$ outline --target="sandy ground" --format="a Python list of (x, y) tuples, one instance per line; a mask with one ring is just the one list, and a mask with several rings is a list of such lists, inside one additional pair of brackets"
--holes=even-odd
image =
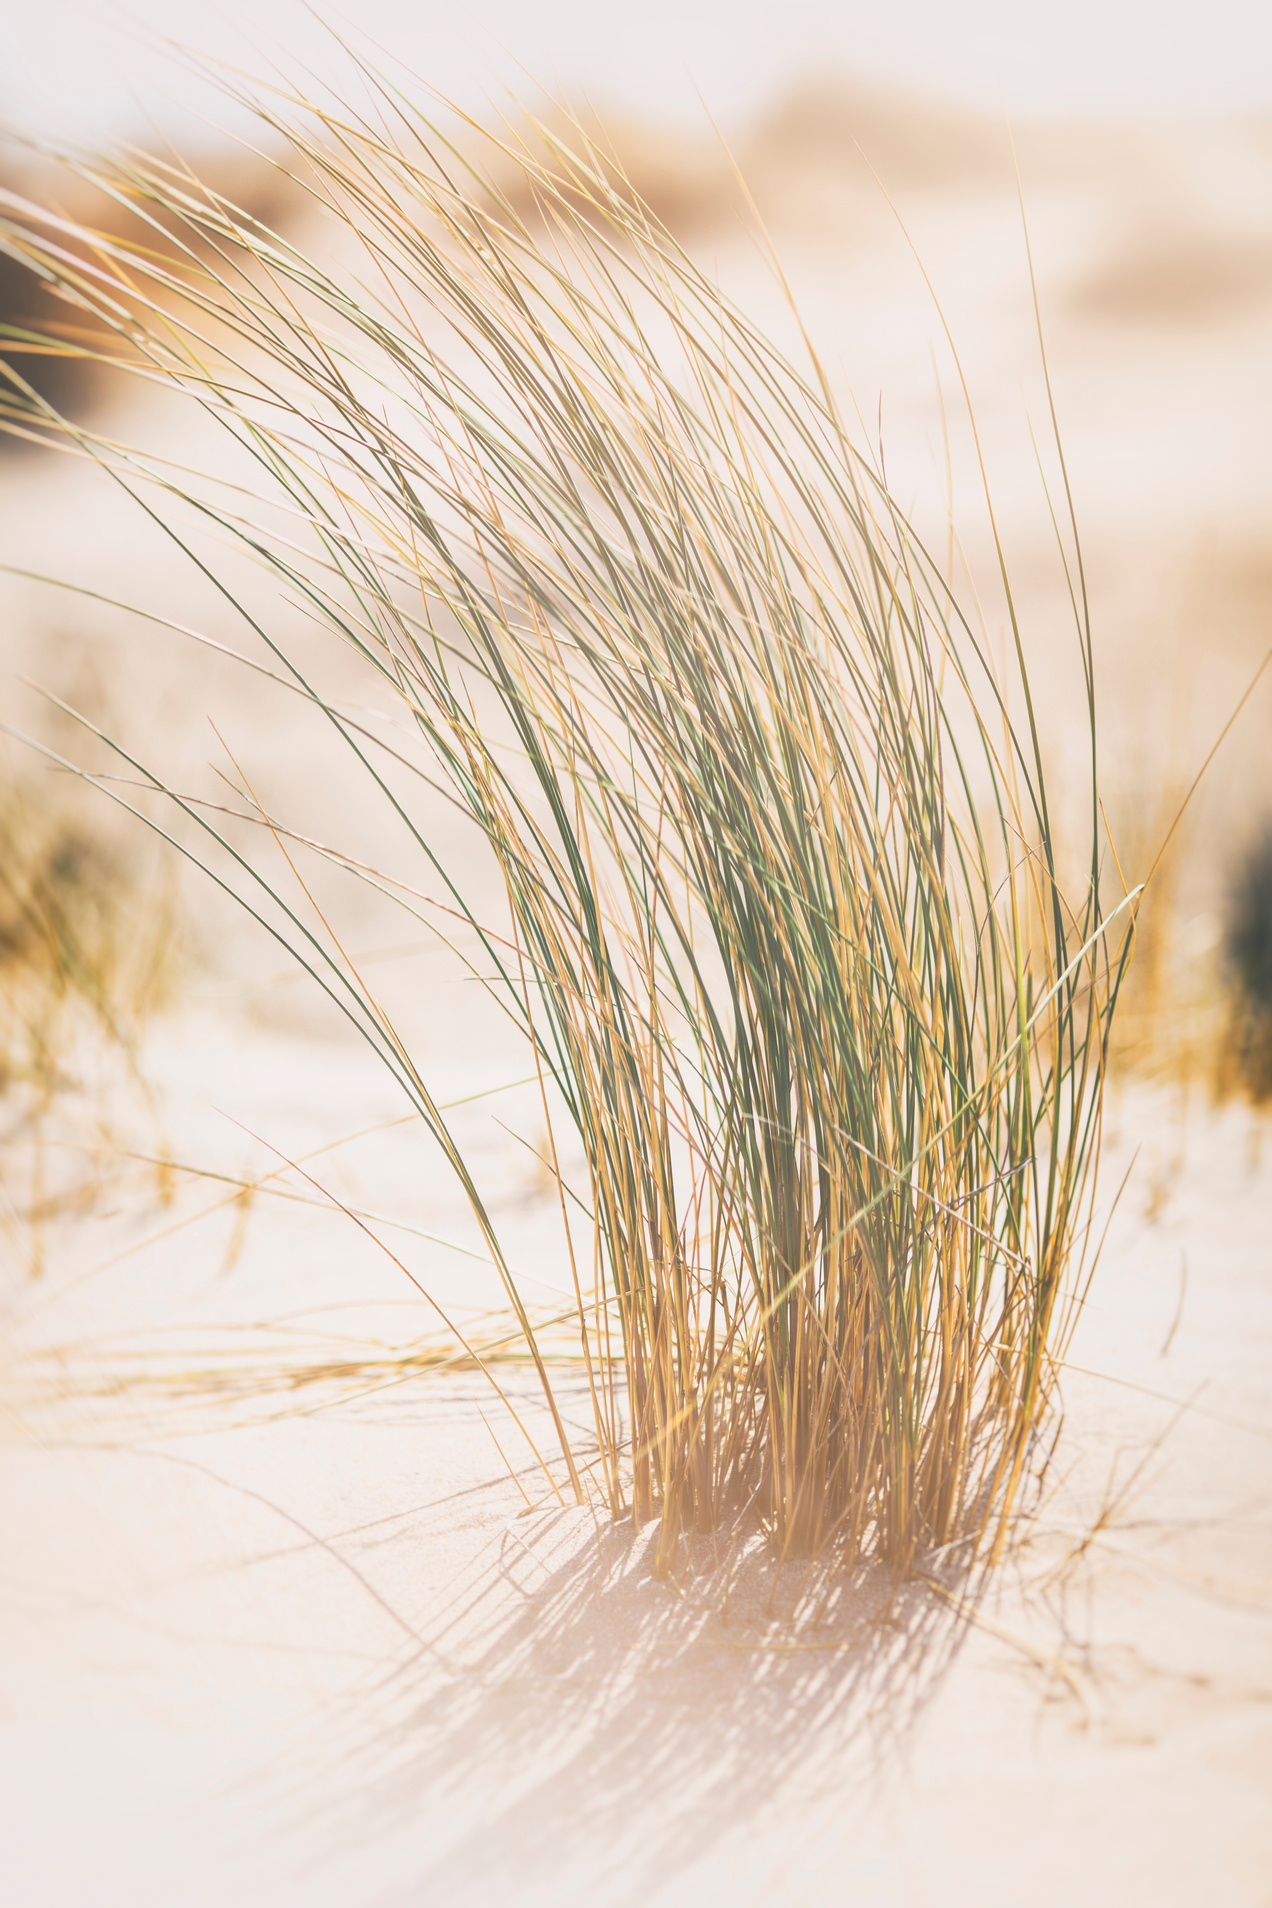
[[(1133, 1085), (1114, 1103), (1104, 1199), (1136, 1161), (1066, 1373), (1064, 1438), (1020, 1544), (967, 1615), (930, 1586), (775, 1574), (759, 1547), (689, 1558), (676, 1585), (654, 1582), (641, 1538), (556, 1503), (529, 1446), (479, 1373), (390, 1369), (405, 1348), (445, 1336), (391, 1253), (465, 1326), (501, 1301), (460, 1203), (372, 1062), (339, 1042), (262, 942), (190, 887), (198, 971), (143, 1055), (152, 1103), (114, 1082), (54, 1109), (38, 1151), (12, 1100), (3, 1103), (0, 1801), (5, 1897), (24, 1904), (297, 1903), (1272, 1903), (1272, 1129), (1245, 1110)], [(1020, 129), (1021, 163), (1068, 458), (1087, 542), (1100, 648), (1110, 800), (1146, 846), (1272, 638), (1270, 132), (1256, 120), (1151, 129)], [(1066, 741), (1060, 598), (1026, 420), (1044, 405), (1003, 129), (976, 119), (819, 93), (771, 116), (743, 155), (812, 332), (937, 544), (946, 532), (940, 388), (951, 397), (953, 366), (912, 258), (852, 143), (855, 127), (893, 192), (950, 318), (976, 405), (1056, 749)], [(239, 676), (120, 612), (10, 579), (3, 588), (4, 713), (47, 725), (16, 678), (34, 675), (139, 741), (181, 785), (214, 788), (209, 710), (271, 798), (282, 788), (317, 832), (365, 821), (302, 724), (243, 694)], [(0, 465), (0, 560), (77, 579), (238, 640), (217, 601), (94, 475), (39, 458)], [(732, 290), (778, 331), (790, 321), (708, 148), (654, 149), (629, 132), (631, 168)], [(535, 1143), (534, 1096), (517, 1089), (456, 1113), (489, 1181), (528, 1296), (549, 1310), (564, 1280), (554, 1212), (534, 1157), (492, 1115)], [(1188, 947), (1213, 960), (1216, 900), (1232, 845), (1270, 799), (1267, 680), (1197, 811), (1179, 909)], [(460, 984), (407, 956), (383, 969), (394, 1007), (445, 1099), (507, 1083), (510, 1063)], [(965, 430), (951, 417), (956, 507), (972, 571), (985, 572)], [(322, 1148), (309, 1172), (242, 1203), (226, 1182)], [(534, 1384), (517, 1365), (498, 1372), (531, 1437), (548, 1448)], [(143, 425), (191, 462), (216, 452), (161, 410)], [(391, 949), (411, 935), (370, 911), (351, 921), (362, 947)], [(66, 1196), (33, 1232), (23, 1218), (37, 1185)], [(586, 1398), (566, 1375), (572, 1419), (586, 1427)]]
[[(1272, 1133), (1239, 1108), (1218, 1114), (1139, 1088), (1118, 1100), (1104, 1183), (1106, 1207), (1137, 1152), (1065, 1382), (1065, 1436), (1018, 1549), (962, 1613), (930, 1587), (775, 1570), (756, 1543), (728, 1553), (725, 1579), (704, 1545), (672, 1585), (654, 1580), (642, 1537), (556, 1502), (508, 1413), (478, 1372), (398, 1376), (377, 1365), (286, 1391), (279, 1374), (444, 1336), (399, 1269), (344, 1212), (258, 1194), (244, 1216), (216, 1182), (187, 1175), (165, 1206), (155, 1170), (134, 1161), (92, 1219), (51, 1222), (40, 1283), (11, 1277), (6, 1293), (0, 1757), (9, 1899), (25, 1903), (402, 1902), (1267, 1903), (1272, 1786), (1272, 1290), (1267, 1282)], [(176, 1160), (246, 1175), (398, 1115), (392, 1089), (354, 1049), (248, 1035), (198, 1019), (167, 1028), (149, 1054), (157, 1126)], [(326, 1153), (308, 1170), (341, 1205), (378, 1214), (373, 1229), (449, 1308), (490, 1304), (490, 1273), (402, 1226), (466, 1244), (463, 1210), (410, 1124)], [(456, 1116), (503, 1197), (499, 1215), (529, 1293), (554, 1280), (552, 1203), (503, 1128), (528, 1112), (514, 1091)], [(551, 1450), (533, 1380), (517, 1367), (497, 1370), (529, 1433)], [(566, 1373), (567, 1416), (586, 1437), (586, 1395)], [(251, 1382), (213, 1395), (207, 1374), (234, 1369)], [(94, 1396), (130, 1367), (135, 1389)], [(294, 1173), (272, 1183), (317, 1198)]]

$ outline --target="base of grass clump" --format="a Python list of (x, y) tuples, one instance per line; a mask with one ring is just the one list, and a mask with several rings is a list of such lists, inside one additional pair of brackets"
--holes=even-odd
[[(688, 258), (580, 128), (497, 149), (521, 187), (502, 194), (402, 97), (382, 93), (388, 131), (333, 109), (255, 102), (356, 268), (330, 268), (160, 162), (86, 169), (161, 229), (189, 232), (185, 266), (101, 236), (84, 273), (28, 231), (22, 249), (119, 338), (119, 355), (217, 417), (257, 474), (255, 504), (166, 472), (149, 508), (162, 511), (174, 485), (272, 577), (278, 599), (257, 609), (219, 572), (252, 650), (246, 658), (325, 717), (331, 773), (364, 780), (382, 799), (387, 856), (378, 866), (266, 805), (239, 775), (238, 808), (287, 858), (283, 874), (114, 743), (129, 772), (169, 794), (214, 871), (293, 952), (383, 1060), (458, 1174), (541, 1379), (566, 1488), (582, 1499), (586, 1478), (486, 1198), (416, 1060), (301, 876), (303, 860), (393, 894), (444, 943), (464, 936), (474, 974), (499, 1004), (538, 1074), (592, 1421), (590, 1478), (613, 1514), (658, 1524), (657, 1568), (670, 1569), (683, 1537), (761, 1517), (779, 1556), (879, 1556), (901, 1571), (931, 1548), (999, 1549), (1010, 1526), (1085, 1278), (1107, 1040), (1122, 970), (1130, 901), (1107, 907), (1101, 887), (1092, 649), (1084, 608), (1074, 634), (1091, 710), (1089, 839), (1076, 892), (1063, 893), (1021, 633), (1003, 572), (1012, 661), (1000, 672), (842, 420), (820, 367), (797, 370)], [(340, 639), (400, 721), (394, 736), (336, 701), (278, 632), (284, 596)], [(558, 1163), (564, 1122), (585, 1164), (570, 1186)]]

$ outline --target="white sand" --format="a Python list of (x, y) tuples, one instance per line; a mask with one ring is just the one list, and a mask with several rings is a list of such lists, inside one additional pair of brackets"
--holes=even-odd
[[(738, 1558), (727, 1612), (704, 1550), (674, 1587), (653, 1580), (642, 1539), (552, 1502), (526, 1448), (480, 1375), (428, 1375), (365, 1395), (352, 1379), (286, 1396), (85, 1399), (75, 1387), (120, 1356), (121, 1333), (159, 1364), (205, 1365), (234, 1320), (261, 1326), (251, 1356), (268, 1368), (433, 1331), (426, 1307), (348, 1218), (258, 1197), (229, 1271), (227, 1209), (85, 1280), (81, 1271), (211, 1203), (204, 1182), (161, 1211), (142, 1168), (114, 1189), (115, 1215), (60, 1226), (41, 1287), (16, 1290), (0, 1515), (5, 1644), (0, 1756), (9, 1898), (27, 1903), (780, 1901), (796, 1903), (1265, 1903), (1272, 1777), (1272, 1297), (1267, 1278), (1272, 1146), (1256, 1165), (1248, 1114), (1211, 1115), (1141, 1091), (1125, 1099), (1104, 1183), (1110, 1199), (1130, 1151), (1142, 1147), (1072, 1359), (1064, 1440), (1028, 1543), (996, 1574), (969, 1629), (923, 1586), (893, 1592), (881, 1573), (811, 1585), (802, 1621), (788, 1620), (802, 1570), (774, 1573), (758, 1545)], [(152, 1055), (173, 1150), (242, 1170), (267, 1157), (210, 1106), (216, 1104), (287, 1153), (394, 1113), (393, 1094), (355, 1051), (254, 1038), (233, 1045), (197, 1024), (173, 1027)], [(463, 1214), (408, 1129), (315, 1167), (341, 1199), (454, 1234)], [(502, 1220), (523, 1268), (544, 1274), (552, 1212), (484, 1105), (466, 1128), (507, 1184)], [(456, 1272), (454, 1256), (384, 1229), (405, 1261), (454, 1302), (482, 1296), (482, 1272)], [(43, 1402), (14, 1351), (80, 1345)], [(549, 1441), (532, 1380), (515, 1370), (506, 1381), (534, 1436)], [(586, 1434), (585, 1394), (566, 1377), (571, 1421)], [(535, 1502), (527, 1513), (482, 1414)]]

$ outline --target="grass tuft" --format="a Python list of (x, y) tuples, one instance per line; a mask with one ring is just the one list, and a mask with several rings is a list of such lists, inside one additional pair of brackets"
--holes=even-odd
[(164, 998), (170, 977), (171, 903), (157, 891), (146, 893), (131, 860), (94, 827), (81, 802), (53, 799), (15, 780), (0, 796), (0, 1095), (24, 1086), (43, 1100), (65, 1082), (72, 1049), (86, 1025), (126, 1052), (131, 1050), (141, 1021)]
[[(224, 566), (214, 573), (264, 668), (325, 718), (334, 773), (365, 782), (410, 870), (374, 869), (271, 807), (240, 776), (237, 809), (285, 854), (301, 895), (214, 812), (168, 789), (212, 871), (293, 951), (398, 1080), (462, 1182), (549, 1400), (564, 1485), (658, 1528), (657, 1566), (671, 1570), (684, 1537), (758, 1515), (779, 1555), (880, 1556), (902, 1572), (935, 1548), (999, 1551), (1012, 1524), (1086, 1278), (1106, 1052), (1135, 899), (1101, 890), (1092, 647), (1079, 590), (1074, 643), (1090, 706), (1088, 840), (1064, 885), (1021, 636), (1003, 573), (1010, 662), (999, 669), (843, 421), (819, 365), (793, 366), (693, 262), (579, 125), (500, 143), (483, 175), (405, 99), (371, 78), (375, 119), (272, 94), (256, 103), (325, 223), (331, 266), (162, 162), (89, 168), (94, 183), (189, 246), (183, 259), (102, 236), (78, 266), (30, 226), (21, 245), (117, 339), (119, 355), (217, 420), (257, 475), (255, 505), (156, 464), (148, 511), (182, 501), (251, 554), (284, 597), (337, 638), (403, 725), (391, 735), (320, 689), (276, 610), (257, 612)], [(301, 875), (315, 863), (391, 892), (443, 939), (461, 942), (537, 1069), (593, 1418), (590, 1441), (568, 1431), (503, 1241), (421, 1068)], [(74, 435), (140, 495), (145, 460)], [(164, 787), (116, 743), (127, 773)], [(570, 1180), (565, 1128), (584, 1166)]]

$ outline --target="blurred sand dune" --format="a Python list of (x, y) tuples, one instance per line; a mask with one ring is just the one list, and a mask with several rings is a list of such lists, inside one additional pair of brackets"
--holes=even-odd
[(1191, 228), (1127, 234), (1110, 257), (1073, 288), (1072, 307), (1080, 315), (1141, 325), (1179, 324), (1195, 326), (1221, 319), (1267, 297), (1272, 288), (1272, 240), (1262, 234), (1247, 237), (1217, 238), (1200, 224)]

